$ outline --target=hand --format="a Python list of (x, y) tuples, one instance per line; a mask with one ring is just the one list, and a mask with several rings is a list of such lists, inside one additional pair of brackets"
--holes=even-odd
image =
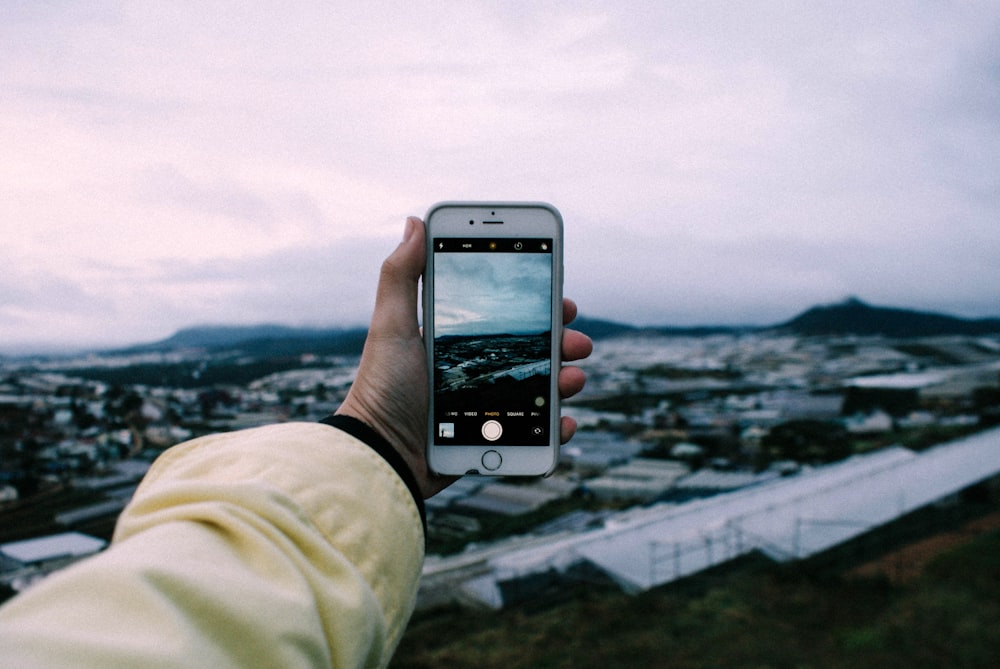
[[(411, 216), (406, 222), (403, 241), (382, 264), (374, 311), (356, 379), (337, 414), (351, 416), (365, 422), (385, 438), (400, 453), (411, 469), (426, 499), (453, 482), (454, 478), (435, 475), (429, 471), (425, 457), (428, 411), (428, 383), (426, 354), (417, 318), (419, 281), (425, 266), (425, 227), (420, 219)], [(592, 352), (592, 342), (585, 334), (573, 330), (564, 330), (562, 345), (563, 360), (572, 361), (587, 357)], [(560, 370), (558, 383), (561, 397), (566, 398), (578, 393), (584, 387), (586, 376), (580, 368), (568, 366)], [(564, 444), (577, 430), (573, 418), (562, 417), (560, 437)], [(576, 304), (566, 298), (563, 303), (564, 324), (576, 318)]]

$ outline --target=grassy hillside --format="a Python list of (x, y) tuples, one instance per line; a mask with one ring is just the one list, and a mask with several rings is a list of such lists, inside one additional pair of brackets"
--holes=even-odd
[(971, 540), (967, 533), (920, 566), (919, 572), (904, 580), (893, 579), (876, 569), (833, 572), (808, 565), (778, 566), (754, 558), (631, 598), (606, 587), (581, 587), (559, 603), (542, 608), (473, 613), (451, 610), (419, 615), (413, 621), (391, 667), (429, 669), (433, 667), (521, 668), (598, 667), (603, 669), (757, 667), (791, 668), (992, 667), (1000, 652), (1000, 540), (999, 519), (993, 515), (992, 529)]

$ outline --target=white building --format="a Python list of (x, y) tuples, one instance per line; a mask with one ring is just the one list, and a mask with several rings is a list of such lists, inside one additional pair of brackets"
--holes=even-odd
[(0, 545), (0, 580), (6, 583), (16, 591), (22, 591), (48, 574), (104, 549), (106, 541), (77, 532), (67, 532), (33, 539), (11, 542)]

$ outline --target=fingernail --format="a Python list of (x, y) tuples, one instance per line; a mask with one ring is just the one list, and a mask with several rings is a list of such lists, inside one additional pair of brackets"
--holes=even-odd
[(406, 222), (404, 230), (403, 243), (407, 242), (412, 237), (415, 227), (415, 220), (411, 217), (406, 218)]

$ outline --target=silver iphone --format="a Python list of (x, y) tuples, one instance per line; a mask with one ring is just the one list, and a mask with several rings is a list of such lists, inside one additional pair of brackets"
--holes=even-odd
[(560, 419), (558, 385), (562, 323), (562, 219), (557, 209), (545, 203), (491, 202), (448, 202), (435, 205), (427, 214), (427, 260), (424, 281), (424, 336), (429, 367), (430, 391), (428, 462), (434, 473), (453, 475), (539, 476), (549, 474), (558, 463)]

